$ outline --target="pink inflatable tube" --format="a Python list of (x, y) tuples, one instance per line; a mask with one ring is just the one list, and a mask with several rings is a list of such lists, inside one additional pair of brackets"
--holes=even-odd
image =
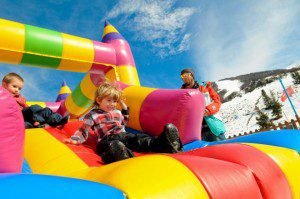
[(111, 44), (102, 43), (102, 42), (93, 41), (95, 52), (94, 61), (96, 62), (98, 62), (93, 64), (89, 72), (93, 74), (98, 74), (99, 72), (100, 71), (105, 73), (111, 69), (112, 68), (105, 65), (98, 63), (105, 63), (113, 65), (117, 64), (116, 63), (116, 54), (115, 50)]
[(141, 108), (140, 115), (140, 121), (142, 129), (149, 134), (154, 136), (160, 134), (163, 128), (166, 123), (172, 123), (178, 127), (183, 144), (185, 144), (197, 140), (201, 139), (201, 126), (204, 113), (204, 98), (202, 94), (197, 90), (192, 89), (172, 90), (162, 89), (158, 89), (149, 94), (144, 101)]
[(0, 146), (0, 173), (17, 172), (21, 172), (22, 167), (24, 139), (25, 129), (23, 117), (16, 102), (13, 98), (10, 93), (0, 86)]
[(116, 61), (116, 65), (119, 66), (125, 65), (130, 66), (135, 66), (135, 61), (134, 63), (133, 55), (132, 55), (130, 47), (127, 41), (125, 40), (116, 39), (116, 40), (109, 41), (108, 43), (112, 44), (114, 46), (116, 53), (116, 57), (117, 57)]

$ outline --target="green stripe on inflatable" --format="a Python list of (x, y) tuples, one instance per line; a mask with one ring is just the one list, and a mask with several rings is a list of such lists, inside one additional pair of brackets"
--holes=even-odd
[(80, 107), (84, 108), (88, 108), (93, 104), (93, 100), (91, 100), (84, 95), (81, 90), (80, 85), (79, 85), (74, 89), (76, 90), (72, 91), (72, 98), (75, 104)]
[[(21, 64), (24, 64), (40, 66), (51, 68), (56, 68), (60, 65), (61, 58), (46, 57), (49, 56), (56, 56), (61, 57), (63, 48), (62, 33), (58, 32), (29, 25), (25, 25), (25, 52), (22, 59)], [(45, 56), (35, 55), (33, 53), (41, 54), (45, 54)], [(25, 53), (28, 52), (29, 54)]]

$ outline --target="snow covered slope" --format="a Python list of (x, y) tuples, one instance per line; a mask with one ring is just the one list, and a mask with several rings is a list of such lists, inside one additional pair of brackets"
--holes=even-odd
[[(280, 101), (283, 89), (279, 81), (279, 79), (262, 87), (256, 89), (251, 92), (247, 93), (239, 89), (242, 84), (239, 80), (223, 80), (215, 82), (218, 85), (219, 91), (225, 89), (228, 91), (224, 97), (229, 95), (234, 92), (238, 92), (242, 97), (236, 97), (230, 101), (222, 104), (220, 112), (227, 129), (226, 135), (227, 137), (237, 135), (242, 132), (246, 132), (253, 131), (260, 127), (256, 124), (256, 117), (258, 117), (258, 114), (254, 107), (256, 106), (264, 112), (268, 114), (269, 118), (273, 118), (270, 110), (262, 110), (265, 106), (263, 100), (261, 96), (261, 90), (264, 89), (269, 96), (271, 96), (270, 91), (274, 92), (277, 98), (282, 105), (283, 115), (281, 119), (274, 121), (275, 125), (286, 120), (290, 120), (295, 118), (295, 115), (292, 109), (288, 100), (284, 102)], [(292, 101), (295, 105), (296, 109), (300, 114), (300, 101), (298, 92), (300, 87), (299, 85), (294, 85), (293, 79), (289, 73), (288, 75), (282, 78), (285, 87), (292, 86), (296, 93), (291, 97)]]

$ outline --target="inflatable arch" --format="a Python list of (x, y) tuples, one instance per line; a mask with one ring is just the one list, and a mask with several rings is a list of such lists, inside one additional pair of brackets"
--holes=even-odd
[[(124, 92), (131, 110), (130, 129), (146, 132), (152, 135), (158, 135), (165, 123), (172, 122), (177, 126), (184, 144), (185, 152), (177, 154), (140, 154), (136, 153), (137, 157), (105, 165), (101, 162), (101, 158), (94, 153), (95, 140), (91, 138), (86, 145), (77, 146), (64, 144), (61, 140), (71, 135), (81, 125), (78, 121), (70, 122), (61, 129), (48, 127), (26, 130), (24, 143), (24, 129), (21, 115), (16, 108), (16, 104), (6, 91), (1, 88), (0, 107), (1, 138), (0, 159), (0, 184), (5, 196), (27, 197), (34, 198), (38, 196), (49, 197), (66, 196), (74, 198), (93, 196), (107, 198), (265, 198), (300, 198), (300, 177), (299, 166), (300, 132), (296, 130), (292, 131), (275, 131), (252, 135), (221, 142), (209, 143), (201, 141), (200, 132), (204, 109), (204, 99), (200, 92), (193, 90), (175, 90), (148, 88), (140, 86), (137, 72), (129, 44), (112, 25), (106, 22), (101, 42), (91, 40), (37, 27), (0, 19), (0, 61), (13, 64), (23, 64), (60, 70), (65, 70), (87, 73), (82, 81), (65, 100), (57, 100), (62, 114), (66, 112), (79, 116), (86, 112), (92, 104), (95, 90), (101, 83), (105, 77), (118, 82)], [(24, 154), (23, 173), (20, 173), (24, 145)], [(10, 187), (14, 187), (22, 191), (17, 193)], [(24, 170), (25, 162), (28, 170)]]

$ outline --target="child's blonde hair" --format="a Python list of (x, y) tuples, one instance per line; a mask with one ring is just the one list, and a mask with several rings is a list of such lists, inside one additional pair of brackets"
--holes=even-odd
[(6, 83), (7, 84), (12, 83), (10, 82), (14, 79), (12, 78), (16, 78), (23, 82), (24, 82), (24, 79), (19, 75), (15, 73), (11, 72), (12, 73), (9, 73), (3, 77), (2, 82)]
[(111, 84), (108, 82), (103, 82), (98, 88), (95, 93), (95, 96), (94, 105), (98, 105), (96, 101), (97, 97), (100, 101), (103, 99), (107, 97), (111, 97), (115, 100), (119, 102), (122, 96), (122, 91), (115, 86)]

